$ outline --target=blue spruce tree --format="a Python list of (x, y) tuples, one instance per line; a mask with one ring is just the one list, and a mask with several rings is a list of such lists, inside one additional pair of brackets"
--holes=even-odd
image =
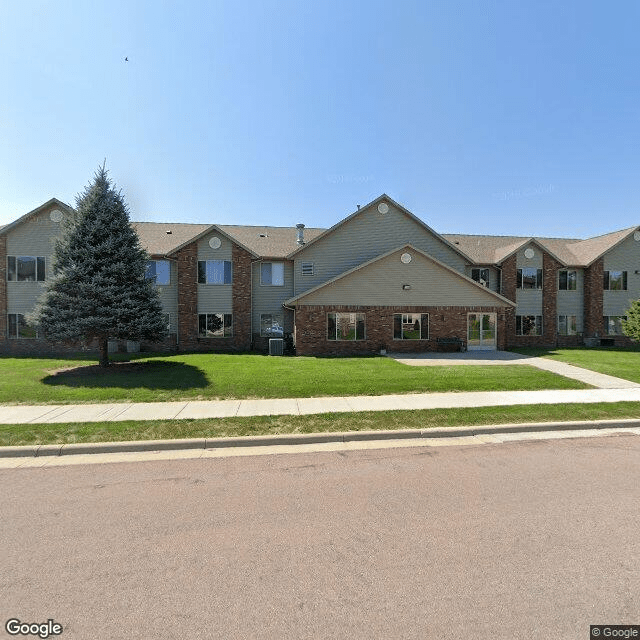
[(158, 293), (153, 280), (145, 278), (148, 256), (140, 245), (138, 236), (130, 224), (128, 208), (121, 193), (113, 187), (103, 165), (82, 194), (77, 197), (75, 215), (66, 222), (63, 236), (55, 245), (53, 260), (53, 277), (47, 283), (42, 299), (29, 320), (36, 325), (47, 340), (72, 344), (87, 344), (97, 342), (100, 350), (100, 366), (108, 366), (108, 339), (118, 339), (158, 341), (166, 337), (166, 326)]

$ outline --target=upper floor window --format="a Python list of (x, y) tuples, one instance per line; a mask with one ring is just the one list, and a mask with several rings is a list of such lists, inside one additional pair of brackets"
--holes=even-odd
[(517, 278), (516, 287), (520, 289), (542, 289), (542, 269), (530, 268), (524, 268), (520, 269), (517, 269)]
[(577, 272), (574, 270), (558, 270), (558, 289), (561, 290), (575, 291), (577, 288)]
[(155, 278), (155, 283), (158, 285), (170, 285), (170, 264), (168, 260), (152, 260), (147, 263), (147, 269), (145, 275), (146, 279), (151, 279)]
[(45, 261), (45, 257), (21, 256), (7, 256), (7, 281), (23, 281), (27, 282), (44, 281), (46, 277)]
[(203, 284), (209, 284), (220, 285), (232, 283), (232, 272), (231, 261), (215, 260), (208, 260), (204, 261), (198, 261), (198, 283)]
[(301, 272), (303, 276), (313, 276), (314, 274), (314, 263), (312, 262), (302, 262), (301, 267)]
[(284, 262), (263, 262), (261, 265), (261, 285), (278, 286), (284, 286)]
[(486, 287), (489, 287), (489, 269), (485, 268), (472, 268), (471, 273), (472, 280), (477, 282)]
[(627, 290), (627, 271), (604, 271), (604, 290)]

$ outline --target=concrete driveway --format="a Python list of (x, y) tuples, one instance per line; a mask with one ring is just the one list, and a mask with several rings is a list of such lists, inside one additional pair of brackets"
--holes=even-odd
[(499, 365), (528, 365), (586, 383), (600, 389), (639, 388), (640, 384), (619, 378), (599, 373), (555, 360), (503, 351), (469, 351), (465, 352), (444, 353), (430, 352), (413, 354), (393, 353), (387, 353), (388, 356), (403, 364), (411, 366), (442, 366), (461, 365), (476, 366)]

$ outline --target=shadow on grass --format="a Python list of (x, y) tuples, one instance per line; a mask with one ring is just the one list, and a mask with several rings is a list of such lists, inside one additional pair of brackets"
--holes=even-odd
[(113, 361), (109, 367), (103, 368), (95, 364), (78, 366), (59, 370), (41, 380), (46, 385), (76, 388), (120, 388), (129, 389), (140, 388), (160, 390), (187, 389), (201, 389), (209, 386), (209, 381), (201, 369), (184, 363), (159, 360), (157, 361), (131, 362), (117, 362)]

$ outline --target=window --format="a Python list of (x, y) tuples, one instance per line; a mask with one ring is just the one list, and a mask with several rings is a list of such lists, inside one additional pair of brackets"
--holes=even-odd
[(542, 316), (516, 316), (516, 335), (523, 336), (538, 336), (542, 335)]
[(542, 289), (542, 269), (530, 268), (524, 268), (520, 269), (517, 269), (517, 281), (516, 286), (520, 289)]
[(261, 265), (261, 285), (278, 286), (284, 286), (284, 263), (280, 262), (263, 262)]
[(301, 272), (303, 276), (313, 276), (314, 274), (314, 263), (312, 262), (303, 262), (301, 265)]
[(283, 324), (283, 314), (261, 314), (260, 319), (260, 335), (263, 337), (272, 337), (276, 338), (283, 337), (284, 333)]
[(627, 271), (604, 271), (604, 290), (627, 290)]
[(347, 341), (352, 340), (365, 340), (365, 313), (327, 313), (327, 340)]
[(171, 314), (167, 313), (163, 313), (162, 316), (163, 316), (163, 320), (166, 326), (167, 331), (171, 332)]
[(151, 279), (155, 278), (155, 283), (158, 285), (170, 285), (170, 264), (168, 260), (152, 260), (147, 263), (147, 269), (145, 275), (146, 279)]
[(33, 327), (27, 324), (23, 314), (8, 314), (8, 338), (12, 339), (21, 338), (38, 338), (39, 336), (38, 331)]
[(577, 287), (577, 271), (561, 270), (558, 273), (558, 290), (576, 291)]
[(198, 284), (220, 285), (232, 283), (232, 269), (230, 261), (216, 260), (208, 260), (204, 261), (198, 261)]
[(604, 330), (607, 335), (623, 335), (622, 320), (627, 320), (626, 316), (604, 316)]
[(489, 287), (489, 269), (485, 268), (473, 268), (471, 271), (471, 276), (473, 280), (477, 282), (486, 287)]
[(46, 276), (45, 261), (45, 257), (19, 256), (7, 256), (7, 281), (23, 281), (27, 282), (44, 281)]
[(562, 336), (576, 335), (577, 331), (577, 317), (574, 315), (558, 315), (558, 334)]
[(232, 337), (233, 333), (232, 320), (232, 314), (212, 313), (198, 314), (198, 335), (202, 338), (223, 338)]
[(394, 332), (393, 336), (394, 340), (429, 340), (429, 314), (409, 314), (394, 314)]

